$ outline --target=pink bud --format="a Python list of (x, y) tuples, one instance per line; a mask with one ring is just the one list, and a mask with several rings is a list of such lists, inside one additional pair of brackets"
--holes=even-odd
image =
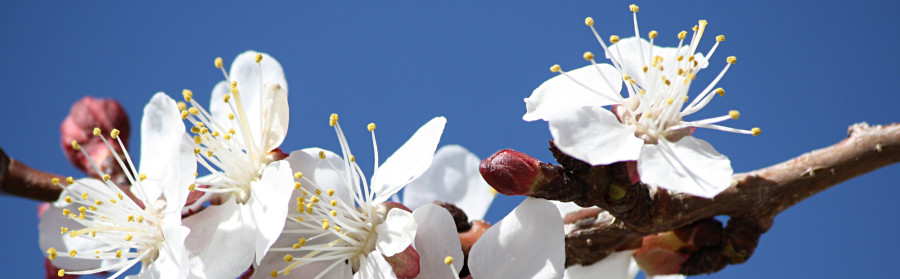
[(61, 136), (61, 142), (64, 153), (73, 165), (83, 171), (95, 177), (102, 176), (94, 171), (89, 162), (82, 152), (74, 149), (71, 144), (73, 140), (78, 142), (81, 147), (96, 162), (103, 172), (115, 176), (122, 173), (111, 152), (121, 153), (120, 148), (114, 139), (111, 143), (115, 150), (111, 151), (102, 141), (99, 137), (93, 135), (93, 128), (99, 128), (107, 139), (111, 139), (108, 133), (113, 129), (119, 129), (122, 143), (127, 145), (130, 132), (130, 126), (128, 116), (118, 102), (112, 99), (98, 99), (87, 96), (73, 104), (69, 114), (60, 126)]
[(420, 257), (417, 251), (412, 246), (408, 246), (405, 250), (390, 257), (385, 257), (385, 259), (392, 267), (394, 272), (398, 279), (411, 278), (415, 278), (420, 273), (420, 264), (419, 266)]
[(643, 237), (643, 246), (634, 253), (634, 258), (640, 268), (649, 276), (672, 274), (676, 274), (680, 271), (682, 264), (691, 256), (678, 252), (683, 247), (694, 246), (684, 242), (673, 232), (666, 232), (655, 235)]
[(531, 193), (534, 187), (545, 181), (543, 175), (540, 161), (524, 153), (509, 149), (505, 149), (495, 153), (481, 162), (479, 168), (480, 172), (487, 183), (493, 187), (498, 192), (507, 195), (525, 195)]

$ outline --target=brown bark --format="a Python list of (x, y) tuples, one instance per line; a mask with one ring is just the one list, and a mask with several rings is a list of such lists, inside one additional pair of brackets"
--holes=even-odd
[(58, 199), (61, 192), (62, 188), (51, 183), (51, 179), (55, 177), (59, 178), (64, 181), (65, 177), (59, 176), (34, 169), (10, 157), (0, 148), (0, 194), (8, 194), (40, 201), (54, 201)]

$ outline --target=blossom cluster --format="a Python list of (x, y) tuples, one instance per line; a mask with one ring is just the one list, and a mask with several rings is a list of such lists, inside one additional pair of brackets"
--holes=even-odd
[[(140, 163), (134, 164), (118, 130), (91, 129), (92, 142), (103, 145), (124, 178), (118, 183), (109, 167), (101, 167), (76, 139), (69, 143), (71, 150), (79, 152), (96, 178), (55, 178), (52, 182), (64, 190), (50, 212), (44, 214), (40, 222), (42, 248), (61, 276), (106, 273), (115, 278), (140, 263), (136, 278), (420, 278), (586, 278), (599, 273), (611, 278), (633, 278), (638, 271), (632, 251), (620, 251), (593, 265), (566, 267), (563, 216), (579, 207), (529, 197), (495, 225), (457, 220), (456, 210), (473, 220), (481, 220), (497, 194), (479, 174), (479, 158), (461, 146), (450, 145), (437, 149), (448, 119), (436, 116), (422, 126), (389, 157), (380, 163), (374, 123), (368, 123), (375, 163), (369, 176), (359, 164), (336, 114), (329, 117), (341, 150), (332, 151), (313, 147), (287, 152), (280, 149), (289, 128), (288, 84), (281, 64), (269, 54), (249, 51), (237, 56), (227, 72), (220, 57), (213, 62), (225, 79), (214, 86), (208, 108), (197, 102), (192, 91), (184, 89), (178, 102), (163, 92), (154, 95), (144, 109), (141, 125)], [(635, 38), (601, 38), (590, 17), (585, 22), (596, 36), (609, 63), (597, 63), (592, 52), (583, 53), (590, 65), (569, 72), (554, 64), (557, 75), (540, 85), (526, 101), (525, 121), (547, 120), (556, 146), (567, 155), (595, 166), (634, 161), (639, 179), (648, 185), (710, 199), (731, 185), (732, 170), (729, 160), (705, 141), (692, 136), (696, 127), (756, 135), (760, 129), (740, 130), (715, 124), (739, 116), (736, 110), (719, 117), (690, 121), (681, 119), (700, 110), (725, 89), (712, 89), (737, 59), (728, 56), (724, 69), (707, 87), (691, 99), (688, 88), (701, 70), (707, 67), (724, 36), (719, 36), (706, 56), (696, 51), (708, 23), (700, 21), (689, 39), (683, 31), (675, 48), (656, 46), (658, 31), (651, 31), (644, 41), (637, 30), (637, 6), (631, 5), (635, 16)], [(615, 218), (600, 214), (597, 222)]]

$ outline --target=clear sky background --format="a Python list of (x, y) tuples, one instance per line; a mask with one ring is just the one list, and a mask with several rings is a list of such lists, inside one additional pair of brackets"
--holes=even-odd
[[(187, 1), (177, 4), (126, 4), (110, 1), (3, 1), (0, 8), (0, 145), (9, 155), (39, 169), (72, 176), (83, 176), (61, 154), (58, 128), (73, 102), (86, 95), (120, 100), (131, 117), (133, 151), (140, 147), (139, 126), (142, 108), (154, 93), (162, 90), (177, 98), (185, 87), (193, 90), (200, 103), (208, 103), (208, 93), (222, 77), (212, 60), (220, 55), (228, 66), (236, 55), (246, 50), (266, 51), (282, 63), (289, 83), (290, 128), (282, 149), (291, 150), (314, 146), (339, 150), (333, 129), (326, 124), (329, 114), (337, 113), (362, 166), (371, 164), (371, 147), (365, 124), (375, 122), (381, 158), (386, 158), (426, 121), (441, 114), (449, 119), (441, 144), (461, 144), (482, 158), (504, 148), (512, 148), (552, 162), (546, 143), (550, 137), (546, 122), (523, 122), (524, 99), (541, 83), (554, 75), (547, 68), (557, 63), (570, 70), (584, 65), (583, 51), (603, 52), (582, 20), (590, 15), (603, 35), (633, 36), (630, 2), (608, 1), (477, 1), (392, 1), (388, 4), (312, 1), (282, 5), (269, 1), (251, 4), (225, 1)], [(700, 51), (706, 52), (720, 33), (727, 37), (694, 87), (692, 97), (722, 69), (729, 54), (739, 58), (719, 85), (728, 91), (691, 119), (722, 115), (731, 109), (740, 109), (742, 117), (725, 124), (739, 128), (762, 127), (762, 135), (755, 137), (712, 131), (696, 133), (730, 158), (736, 172), (751, 171), (845, 139), (847, 126), (855, 123), (886, 124), (900, 121), (898, 2), (890, 1), (680, 1), (639, 2), (641, 31), (659, 30), (658, 44), (675, 46), (677, 33), (705, 18), (710, 23)], [(890, 278), (900, 261), (899, 215), (900, 167), (895, 165), (856, 178), (808, 199), (778, 216), (772, 229), (763, 236), (754, 256), (746, 263), (703, 278)], [(0, 261), (4, 278), (35, 278), (43, 276), (42, 256), (37, 240), (36, 202), (0, 195), (0, 223), (4, 229)], [(494, 223), (515, 207), (522, 198), (498, 196), (486, 219)]]

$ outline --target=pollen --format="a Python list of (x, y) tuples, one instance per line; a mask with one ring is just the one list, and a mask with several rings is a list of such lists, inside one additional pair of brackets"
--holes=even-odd
[(620, 39), (620, 37), (616, 35), (611, 35), (609, 39), (610, 42), (613, 43), (617, 43)]
[(110, 175), (108, 174), (104, 174), (102, 177), (103, 181), (109, 181), (110, 177)]
[[(193, 138), (193, 142), (196, 144), (201, 144), (202, 142), (202, 138), (200, 136), (196, 135)], [(193, 129), (192, 127), (192, 131), (193, 133)], [(196, 128), (195, 126), (194, 128)]]
[(184, 89), (182, 93), (183, 97), (185, 101), (186, 102), (190, 102), (192, 99), (192, 95), (193, 97), (192, 91), (188, 89)]
[(583, 58), (586, 60), (590, 61), (594, 59), (594, 54), (592, 52), (588, 51), (586, 51), (585, 53), (584, 51)]
[(355, 161), (355, 157), (354, 155), (350, 155), (350, 162), (355, 162), (356, 160)]
[(126, 234), (125, 238), (123, 238), (127, 241), (131, 241), (133, 238), (134, 237), (130, 234)]
[(68, 228), (66, 227), (61, 227), (60, 230), (61, 230), (61, 234), (65, 234), (68, 230)]
[[(229, 113), (227, 117), (230, 119), (228, 120), (234, 120), (235, 117), (234, 116), (232, 113)], [(229, 130), (232, 131), (233, 131), (233, 129)], [(232, 134), (234, 133), (232, 132), (231, 132)]]
[(302, 177), (302, 172), (295, 172), (294, 176), (296, 180), (297, 179), (301, 179)]
[(70, 184), (74, 184), (74, 178), (72, 177), (67, 177), (66, 180), (67, 183)]
[(585, 25), (589, 26), (593, 26), (594, 25), (594, 21), (592, 17), (586, 17), (584, 23), (585, 21)]
[(66, 203), (71, 203), (72, 201), (71, 197), (67, 196), (65, 198)]
[(717, 37), (715, 38), (717, 42), (720, 42), (725, 41), (725, 36), (723, 35), (717, 35), (719, 36), (715, 36)]
[(122, 251), (120, 250), (118, 250), (115, 255), (116, 255), (117, 258), (121, 258), (122, 254)]
[(55, 177), (51, 179), (52, 184), (55, 185), (59, 185), (59, 180), (60, 182), (59, 178), (55, 178)]
[(224, 104), (225, 103), (229, 103), (229, 102), (231, 95), (229, 94), (225, 94), (223, 97)]
[(100, 128), (96, 127), (92, 129), (94, 130), (92, 131), (94, 136), (99, 136), (102, 132)]
[(335, 192), (335, 190), (334, 189), (331, 189), (327, 190), (328, 197), (329, 196), (333, 196)]
[(681, 40), (685, 39), (685, 38), (687, 34), (687, 32), (686, 31), (682, 31), (677, 34), (678, 39), (682, 39)]
[(110, 137), (114, 139), (117, 139), (120, 133), (120, 130), (116, 129), (112, 129), (110, 133)]
[(667, 102), (668, 105), (670, 105), (674, 102), (674, 98), (668, 98), (666, 102)]
[(295, 190), (297, 190), (301, 189), (301, 183), (299, 182), (295, 182)]
[(201, 148), (194, 148), (194, 155), (195, 155), (199, 154), (201, 150), (199, 149)]
[(58, 276), (60, 277), (64, 277), (66, 275), (65, 270), (66, 269), (60, 269), (57, 273)]
[(318, 189), (316, 189), (315, 192), (317, 196), (320, 195), (321, 195), (322, 191)]
[(259, 62), (263, 59), (263, 55), (258, 53), (255, 57), (255, 62), (257, 63), (261, 63)]
[(322, 222), (322, 228), (323, 230), (327, 230), (329, 227), (329, 223), (327, 219), (323, 219)]
[(183, 119), (187, 119), (189, 114), (186, 110), (182, 110), (181, 113), (181, 118)]
[(144, 220), (144, 216), (140, 215), (137, 217), (137, 221), (140, 223), (142, 223)]
[(192, 192), (195, 191), (196, 186), (197, 185), (193, 183), (189, 185), (188, 190)]
[(330, 213), (332, 216), (337, 216), (337, 212), (335, 210), (331, 210)]
[(332, 113), (329, 120), (329, 125), (331, 126), (335, 126), (337, 123), (338, 119), (338, 115), (336, 113)]
[(103, 202), (99, 200), (95, 200), (95, 204), (98, 206), (102, 205), (103, 203)]
[(127, 218), (127, 222), (131, 222), (134, 221), (134, 215), (129, 215)]
[(735, 56), (729, 56), (728, 58), (727, 56), (726, 62), (730, 64), (735, 64), (737, 59)]
[(51, 247), (46, 251), (48, 255), (48, 258), (51, 260), (55, 259), (56, 255), (57, 257), (57, 252), (55, 248)]
[(293, 256), (289, 254), (287, 255), (285, 255), (283, 259), (286, 262), (291, 262), (293, 260)]
[(85, 200), (87, 199), (88, 195), (87, 193), (83, 193), (81, 196), (82, 199)]
[(335, 207), (333, 206), (337, 206), (337, 200), (333, 200), (330, 202), (331, 206)]
[(313, 203), (316, 203), (320, 201), (321, 200), (317, 197), (319, 196), (314, 196), (309, 200)]
[(723, 88), (716, 88), (714, 92), (718, 94), (720, 96), (724, 96), (725, 92)]
[(452, 256), (447, 256), (446, 258), (445, 256), (444, 263), (447, 265), (451, 265), (453, 263), (454, 259)]
[(216, 57), (214, 61), (214, 64), (216, 68), (222, 68), (223, 66), (223, 61), (221, 57)]
[(639, 11), (639, 7), (636, 5), (634, 4), (633, 4), (629, 5), (629, 7), (630, 11), (635, 12), (635, 13)]
[(188, 109), (188, 112), (193, 115), (195, 115), (199, 114), (199, 110), (196, 108), (192, 107)]
[(71, 211), (68, 209), (63, 209), (62, 212), (64, 216), (67, 216), (71, 214)]
[(80, 146), (78, 142), (76, 141), (78, 140), (73, 140), (71, 143), (72, 148), (77, 151), (80, 150)]
[(738, 119), (740, 115), (739, 111), (735, 110), (730, 110), (729, 113), (729, 117), (732, 119)]
[(658, 37), (658, 32), (659, 31), (653, 30), (649, 32), (648, 37), (651, 39), (656, 39), (654, 38)]
[(185, 102), (179, 102), (181, 101), (177, 102), (177, 104), (179, 111), (184, 110), (188, 109), (187, 108), (187, 106)]
[(376, 126), (375, 123), (369, 123), (367, 126), (367, 130), (371, 132), (375, 130)]
[(551, 72), (557, 73), (561, 71), (561, 69), (560, 65), (556, 64), (550, 67), (550, 69)]
[(270, 272), (270, 274), (272, 278), (276, 278), (278, 275), (278, 271), (276, 270), (274, 270)]
[(752, 135), (754, 136), (758, 136), (761, 132), (760, 128), (756, 127), (755, 127), (751, 129)]
[(69, 253), (70, 257), (75, 257), (73, 256), (77, 255), (77, 250), (71, 250)]
[(326, 157), (326, 156), (324, 151), (320, 151), (319, 154), (319, 158), (321, 159), (325, 159)]

